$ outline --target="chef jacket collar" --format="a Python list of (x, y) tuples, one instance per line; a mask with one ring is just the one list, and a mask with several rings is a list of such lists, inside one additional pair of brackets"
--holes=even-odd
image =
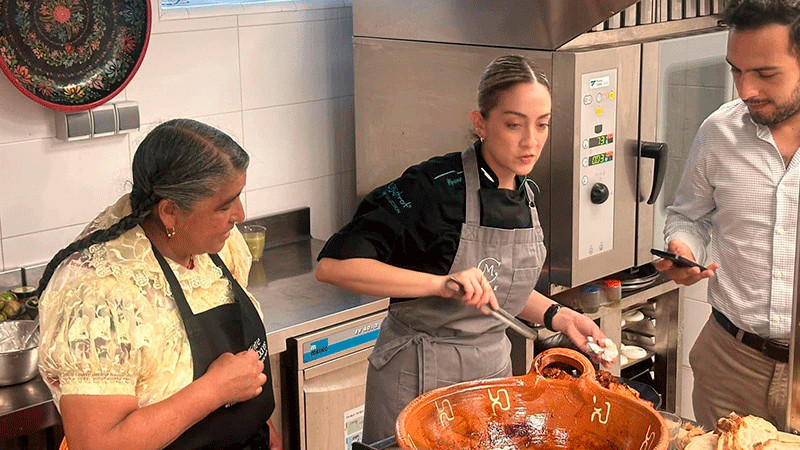
[[(495, 173), (484, 159), (482, 153), (482, 142), (477, 139), (474, 145), (476, 152), (480, 178), (481, 188), (498, 188), (499, 184), (499, 180)], [(526, 177), (516, 176), (516, 186), (521, 187)]]

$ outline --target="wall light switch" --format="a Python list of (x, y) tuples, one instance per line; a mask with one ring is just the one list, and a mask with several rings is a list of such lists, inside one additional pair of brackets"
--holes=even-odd
[(116, 119), (115, 108), (113, 104), (105, 104), (89, 110), (92, 118), (93, 132), (93, 137), (99, 137), (112, 135), (116, 133)]
[(67, 113), (60, 111), (55, 111), (56, 131), (56, 137), (61, 140), (70, 141), (90, 138), (92, 134), (92, 120), (89, 111), (82, 111), (74, 113)]
[(125, 101), (123, 102), (114, 103), (114, 107), (116, 108), (117, 122), (117, 132), (122, 133), (139, 130), (140, 124), (140, 118), (139, 114), (138, 103), (134, 101)]

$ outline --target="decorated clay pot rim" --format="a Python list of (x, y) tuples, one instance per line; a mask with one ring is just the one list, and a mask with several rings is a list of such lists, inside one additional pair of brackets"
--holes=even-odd
[[(137, 0), (145, 7), (146, 15), (146, 20), (144, 34), (141, 46), (141, 50), (137, 59), (125, 76), (124, 80), (115, 88), (111, 91), (104, 94), (99, 99), (86, 103), (66, 104), (50, 101), (38, 95), (23, 85), (13, 71), (13, 69), (6, 64), (5, 58), (0, 55), (0, 69), (17, 89), (27, 97), (39, 104), (48, 108), (65, 112), (77, 112), (91, 109), (101, 105), (113, 98), (126, 88), (126, 87), (138, 70), (142, 63), (149, 43), (152, 23), (152, 8), (149, 0)], [(9, 3), (15, 0), (0, 0), (0, 8)], [(117, 2), (125, 3), (125, 0), (103, 0), (110, 3)], [(0, 23), (0, 39), (4, 38), (2, 30), (2, 23)]]
[[(401, 412), (396, 421), (395, 433), (398, 444), (401, 448), (417, 448), (415, 444), (407, 439), (408, 434), (405, 428), (406, 417), (416, 410), (419, 405), (426, 404), (433, 398), (441, 397), (446, 393), (464, 392), (476, 389), (483, 389), (489, 387), (507, 387), (527, 385), (532, 386), (540, 382), (558, 384), (578, 384), (584, 389), (601, 389), (608, 395), (626, 402), (636, 401), (623, 395), (605, 388), (596, 381), (595, 376), (596, 372), (590, 361), (582, 353), (566, 348), (551, 348), (537, 355), (532, 364), (530, 371), (526, 374), (519, 376), (471, 381), (438, 388), (422, 394), (410, 402)], [(553, 379), (544, 377), (542, 370), (554, 363), (566, 363), (583, 371), (576, 379)], [(651, 449), (658, 450), (667, 449), (669, 442), (668, 430), (662, 416), (647, 402), (640, 402), (639, 406), (651, 410), (661, 425), (661, 434), (659, 440), (652, 445)]]

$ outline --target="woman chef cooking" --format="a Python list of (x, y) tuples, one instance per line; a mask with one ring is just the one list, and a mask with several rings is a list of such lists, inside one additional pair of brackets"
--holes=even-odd
[[(511, 375), (510, 343), (505, 335), (505, 325), (476, 307), (502, 307), (510, 313), (565, 333), (580, 348), (585, 348), (588, 335), (601, 343), (605, 336), (590, 318), (560, 306), (534, 290), (546, 253), (531, 186), (528, 178), (548, 136), (551, 113), (550, 83), (528, 58), (508, 55), (495, 59), (484, 71), (478, 90), (478, 108), (470, 117), (478, 140), (464, 151), (436, 157), (406, 170), (401, 177), (369, 193), (360, 205), (352, 222), (329, 239), (319, 256), (320, 260), (316, 273), (317, 279), (365, 294), (391, 297), (389, 312), (369, 360), (363, 441), (373, 442), (393, 435), (397, 415), (412, 399), (429, 390), (459, 382)], [(453, 290), (451, 278), (463, 285), (462, 291)]]

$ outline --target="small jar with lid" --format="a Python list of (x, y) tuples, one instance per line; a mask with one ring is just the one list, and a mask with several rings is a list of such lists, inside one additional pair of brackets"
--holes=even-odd
[(605, 304), (613, 304), (617, 303), (621, 301), (622, 293), (622, 285), (620, 280), (612, 279), (603, 280), (599, 283), (602, 289), (604, 296), (606, 300)]

